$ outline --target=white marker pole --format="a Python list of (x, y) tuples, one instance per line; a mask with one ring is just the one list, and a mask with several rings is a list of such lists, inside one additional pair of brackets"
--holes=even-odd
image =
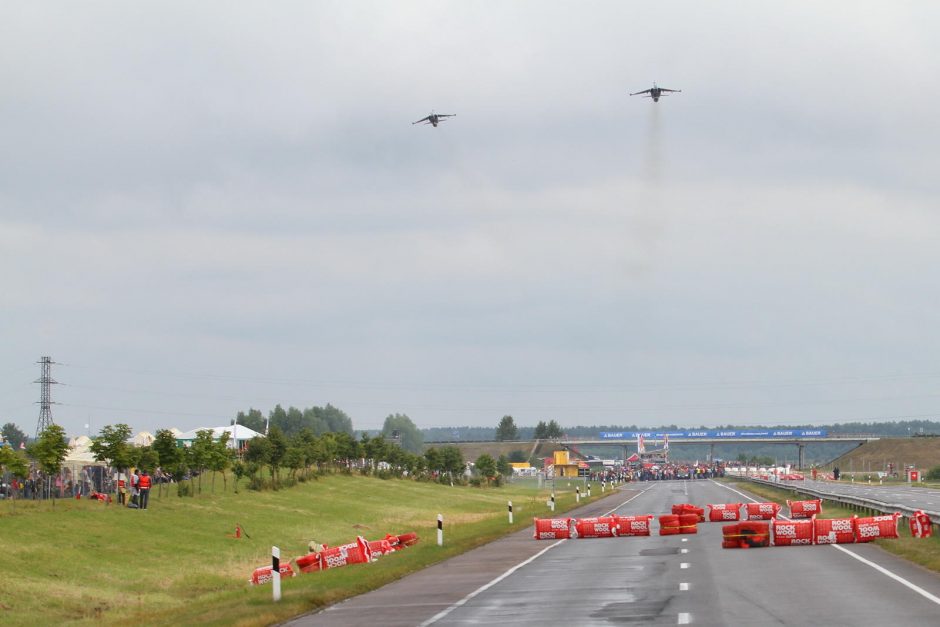
[(551, 495), (551, 499), (550, 503), (551, 511), (554, 512), (555, 510), (555, 496), (554, 491)]
[(272, 546), (272, 574), (273, 596), (273, 601), (276, 602), (280, 600), (281, 596), (281, 580), (279, 568), (279, 564), (280, 554), (278, 546)]
[(443, 546), (443, 518), (442, 514), (438, 514), (437, 521), (437, 542), (438, 546)]
[(588, 483), (587, 488), (587, 494), (590, 499), (591, 496), (591, 487), (590, 483)]
[(606, 482), (604, 481), (603, 480), (601, 485), (602, 489), (602, 493), (604, 493), (606, 488)]
[(580, 487), (576, 487), (576, 503), (579, 503), (580, 501)]
[(513, 524), (513, 509), (512, 500), (508, 501), (508, 516), (509, 524)]

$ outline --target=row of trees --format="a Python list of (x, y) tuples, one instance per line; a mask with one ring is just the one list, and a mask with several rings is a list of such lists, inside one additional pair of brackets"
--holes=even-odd
[(266, 433), (267, 429), (276, 426), (287, 436), (292, 436), (307, 428), (315, 435), (321, 435), (328, 432), (353, 434), (352, 419), (344, 412), (328, 403), (325, 407), (313, 407), (302, 409), (290, 407), (286, 410), (279, 404), (265, 417), (260, 410), (251, 408), (246, 412), (238, 412), (236, 419), (237, 424), (246, 426), (260, 433)]
[[(515, 425), (515, 421), (511, 415), (504, 415), (496, 429), (495, 440), (502, 441), (514, 441), (520, 439), (520, 429)], [(563, 433), (562, 428), (554, 419), (547, 423), (541, 420), (531, 432), (531, 436), (525, 439), (552, 439), (562, 437)]]

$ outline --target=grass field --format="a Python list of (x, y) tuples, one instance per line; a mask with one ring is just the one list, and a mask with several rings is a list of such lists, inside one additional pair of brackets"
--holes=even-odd
[[(152, 496), (149, 510), (141, 511), (86, 500), (28, 501), (0, 502), (0, 574), (0, 623), (14, 625), (81, 623), (171, 625), (188, 624), (262, 625), (283, 620), (382, 585), (424, 567), (531, 524), (531, 516), (548, 516), (547, 491), (527, 486), (476, 488), (342, 475), (328, 475), (281, 491), (222, 493), (220, 481), (215, 495), (205, 492), (195, 497)], [(333, 546), (354, 540), (357, 534), (371, 540), (414, 530), (421, 539), (417, 545), (382, 558), (378, 562), (301, 575), (283, 582), (283, 599), (278, 605), (271, 602), (271, 585), (251, 587), (247, 582), (254, 568), (270, 564), (270, 546), (279, 545), (283, 560), (305, 554), (308, 542), (313, 539)], [(574, 487), (557, 486), (557, 511), (574, 507)], [(436, 514), (444, 515), (444, 547), (436, 546)], [(235, 523), (240, 523), (251, 538), (233, 539)], [(508, 526), (507, 500), (514, 501), (515, 525)]]
[[(929, 538), (915, 538), (911, 536), (909, 528), (903, 520), (899, 524), (899, 538), (876, 540), (875, 544), (887, 551), (902, 557), (936, 572), (940, 572), (940, 536), (936, 534)], [(782, 505), (782, 514), (787, 514), (786, 499), (796, 500), (809, 498), (803, 495), (796, 494), (792, 491), (729, 478), (730, 482), (741, 484), (742, 489)], [(864, 512), (847, 509), (832, 501), (823, 501), (823, 510), (818, 518), (838, 518), (849, 517), (853, 515), (864, 516), (878, 515), (878, 513)]]

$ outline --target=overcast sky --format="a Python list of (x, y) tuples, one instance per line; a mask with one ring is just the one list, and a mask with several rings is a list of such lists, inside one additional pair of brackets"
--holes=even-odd
[[(32, 436), (39, 414), (39, 356), (54, 358), (53, 419), (73, 435), (123, 421), (137, 430), (225, 425), (239, 409), (334, 404), (350, 414), (356, 429), (378, 428), (391, 412), (407, 413), (419, 427), (495, 424), (508, 413), (522, 426), (554, 418), (562, 424), (789, 424), (940, 416), (940, 239), (939, 5), (934, 2), (368, 2), (4, 2), (0, 10), (0, 422), (14, 421)], [(653, 84), (683, 90), (658, 102), (628, 95)], [(433, 110), (458, 116), (437, 127), (410, 124)]]

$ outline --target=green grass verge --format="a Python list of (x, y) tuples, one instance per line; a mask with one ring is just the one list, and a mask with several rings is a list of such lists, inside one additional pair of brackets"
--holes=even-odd
[[(936, 572), (940, 572), (940, 536), (935, 528), (935, 535), (929, 538), (915, 538), (911, 536), (909, 527), (903, 519), (899, 525), (899, 538), (876, 540), (875, 544), (887, 551)], [(727, 482), (739, 484), (742, 489), (786, 507), (786, 500), (803, 500), (812, 498), (794, 491), (736, 479), (728, 478)], [(824, 500), (819, 518), (845, 518), (853, 515), (866, 516), (878, 515), (881, 513), (868, 510), (858, 510), (847, 508), (833, 501)]]
[[(23, 625), (75, 623), (173, 625), (183, 624), (266, 625), (304, 613), (372, 589), (531, 524), (532, 516), (550, 516), (545, 503), (550, 491), (515, 485), (485, 489), (356, 476), (328, 475), (280, 491), (225, 493), (204, 493), (192, 498), (152, 494), (149, 510), (141, 511), (85, 500), (0, 502), (0, 570), (4, 582), (0, 589), (0, 624)], [(282, 561), (305, 554), (310, 539), (336, 546), (362, 535), (371, 540), (414, 530), (421, 542), (375, 563), (306, 574), (282, 581), (282, 602), (273, 604), (270, 585), (251, 587), (248, 580), (254, 568), (269, 564), (271, 545), (280, 546)], [(574, 487), (556, 486), (557, 513), (575, 507)], [(444, 515), (444, 547), (436, 546), (436, 514)], [(231, 537), (238, 522), (251, 537), (237, 540)], [(507, 500), (513, 500), (515, 525), (508, 525)]]

